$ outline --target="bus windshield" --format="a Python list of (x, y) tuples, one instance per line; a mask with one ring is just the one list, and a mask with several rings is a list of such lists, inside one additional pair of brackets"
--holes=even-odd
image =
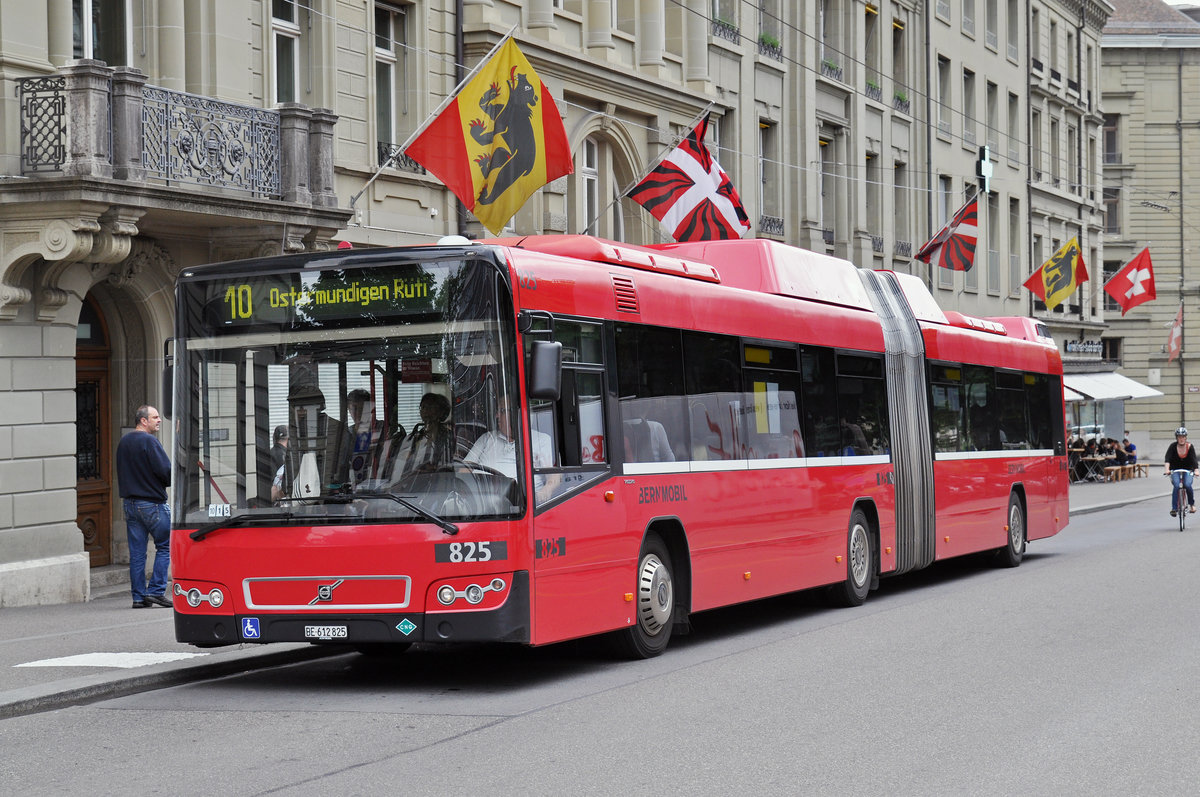
[(465, 519), (511, 517), (524, 507), (519, 424), (508, 425), (508, 416), (519, 417), (511, 291), (500, 268), (474, 253), (456, 259), (415, 253), (346, 269), (334, 258), (279, 271), (281, 260), (248, 274), (225, 268), (190, 274), (181, 281), (180, 329), (176, 344), (174, 499), (175, 525), (235, 528), (240, 525), (434, 522), (450, 533)]

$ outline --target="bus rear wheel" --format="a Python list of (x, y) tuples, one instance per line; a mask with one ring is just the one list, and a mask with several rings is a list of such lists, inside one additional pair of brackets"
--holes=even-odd
[(846, 560), (847, 568), (847, 576), (845, 581), (834, 587), (833, 597), (836, 603), (843, 606), (850, 607), (862, 605), (866, 600), (872, 582), (874, 562), (871, 527), (866, 515), (861, 508), (856, 508), (849, 519)]
[(1019, 497), (1015, 493), (1010, 496), (1007, 515), (1007, 538), (1006, 545), (996, 550), (995, 557), (997, 564), (1004, 567), (1016, 567), (1021, 563), (1026, 545), (1026, 526), (1023, 506)]
[(672, 561), (665, 544), (659, 536), (652, 534), (646, 538), (639, 558), (635, 596), (637, 616), (633, 625), (617, 633), (618, 651), (627, 657), (643, 659), (658, 656), (666, 649), (675, 619), (676, 605), (672, 572)]

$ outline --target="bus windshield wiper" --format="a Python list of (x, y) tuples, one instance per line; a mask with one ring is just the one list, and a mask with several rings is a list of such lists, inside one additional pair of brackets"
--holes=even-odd
[(432, 511), (391, 492), (373, 491), (365, 491), (354, 494), (358, 497), (365, 497), (386, 498), (398, 503), (416, 514), (420, 517), (440, 527), (445, 534), (453, 536), (459, 534), (459, 529), (457, 525), (440, 517)]
[(231, 528), (243, 526), (252, 521), (280, 520), (289, 521), (293, 520), (297, 517), (291, 512), (277, 512), (275, 513), (243, 513), (219, 520), (199, 527), (188, 536), (192, 539), (198, 541), (215, 531), (226, 528)]

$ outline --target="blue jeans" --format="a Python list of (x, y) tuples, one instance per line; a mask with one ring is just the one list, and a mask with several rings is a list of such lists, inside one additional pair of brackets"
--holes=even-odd
[(1193, 481), (1193, 474), (1191, 471), (1181, 472), (1171, 472), (1171, 479), (1173, 487), (1172, 494), (1172, 510), (1177, 511), (1181, 508), (1177, 506), (1178, 500), (1178, 490), (1181, 477), (1187, 492), (1189, 506), (1194, 505)]
[[(167, 505), (136, 499), (124, 499), (123, 506), (127, 527), (127, 533), (130, 555), (130, 580), (133, 603), (141, 602), (148, 595), (164, 595), (166, 590), (169, 564), (170, 516)], [(156, 548), (152, 574), (147, 587), (145, 569), (147, 548), (151, 538)]]

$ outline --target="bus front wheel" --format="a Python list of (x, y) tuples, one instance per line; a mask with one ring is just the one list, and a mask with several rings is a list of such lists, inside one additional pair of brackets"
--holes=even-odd
[(636, 604), (636, 618), (634, 623), (617, 634), (620, 653), (632, 658), (650, 658), (661, 654), (667, 646), (675, 619), (675, 599), (671, 557), (665, 544), (659, 536), (653, 534), (646, 538), (639, 558), (635, 596)]
[(834, 599), (839, 605), (850, 607), (862, 605), (866, 600), (872, 582), (874, 557), (872, 547), (872, 535), (869, 521), (861, 508), (855, 508), (849, 520), (846, 560), (847, 571), (846, 580), (834, 588)]

